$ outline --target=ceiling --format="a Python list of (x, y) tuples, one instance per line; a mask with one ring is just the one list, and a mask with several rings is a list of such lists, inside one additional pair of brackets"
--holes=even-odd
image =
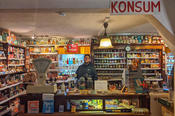
[(175, 13), (174, 15), (175, 9), (175, 0), (163, 0), (164, 6), (165, 6), (167, 15), (170, 23), (172, 27), (174, 34), (175, 32)]
[[(53, 0), (0, 0), (0, 28), (8, 29), (17, 33), (31, 37), (33, 34), (40, 35), (56, 35), (74, 38), (81, 37), (86, 37), (98, 35), (102, 34), (103, 30), (103, 24), (105, 17), (110, 17), (109, 24), (109, 28), (108, 26), (107, 32), (112, 34), (116, 33), (125, 32), (157, 32), (155, 28), (145, 20), (143, 16), (138, 15), (134, 15), (124, 16), (125, 15), (110, 16), (110, 11), (109, 12), (110, 4), (110, 0)], [(174, 21), (175, 17), (174, 12), (174, 8), (175, 0), (160, 0), (164, 3), (166, 10), (169, 20), (174, 31), (175, 29), (175, 25)], [(60, 16), (58, 12), (65, 12), (66, 16)]]
[[(14, 32), (30, 37), (34, 35), (56, 35), (73, 38), (81, 38), (90, 37), (102, 34), (104, 31), (103, 24), (105, 17), (109, 17), (109, 25), (107, 31), (108, 34), (113, 34), (123, 32), (138, 32), (142, 33), (146, 32), (158, 32), (152, 25), (147, 22), (143, 16), (139, 15), (124, 15), (110, 16), (109, 5), (110, 7), (110, 0), (52, 0), (0, 0), (0, 28), (8, 29)], [(59, 13), (64, 12), (66, 16), (60, 16)], [(170, 1), (172, 0), (167, 0)]]
[(143, 16), (136, 15), (123, 16), (125, 15), (115, 16), (110, 16), (109, 13), (108, 13), (101, 11), (92, 12), (92, 11), (85, 10), (85, 12), (75, 11), (66, 11), (64, 12), (66, 16), (60, 16), (59, 13), (54, 12), (56, 11), (50, 11), (40, 10), (36, 12), (37, 11), (19, 11), (12, 10), (8, 11), (0, 12), (0, 27), (6, 29), (8, 29), (14, 32), (18, 33), (22, 35), (32, 36), (33, 34), (40, 35), (56, 35), (74, 38), (78, 38), (83, 37), (81, 38), (94, 36), (102, 34), (104, 30), (103, 25), (103, 23), (105, 19), (105, 17), (110, 17), (108, 23), (109, 21), (109, 27), (108, 25), (107, 33), (111, 33), (111, 34), (115, 33), (124, 32), (156, 32), (156, 30), (145, 20)]

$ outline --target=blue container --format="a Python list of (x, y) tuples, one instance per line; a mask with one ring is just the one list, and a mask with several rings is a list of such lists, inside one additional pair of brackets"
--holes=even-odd
[(82, 103), (83, 109), (88, 109), (88, 103)]
[(42, 112), (45, 113), (54, 113), (54, 100), (44, 100), (43, 103), (43, 107)]

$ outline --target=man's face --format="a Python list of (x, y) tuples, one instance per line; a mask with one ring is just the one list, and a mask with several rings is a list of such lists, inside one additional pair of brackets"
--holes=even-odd
[(84, 62), (87, 63), (89, 63), (91, 61), (89, 56), (85, 56), (84, 58)]

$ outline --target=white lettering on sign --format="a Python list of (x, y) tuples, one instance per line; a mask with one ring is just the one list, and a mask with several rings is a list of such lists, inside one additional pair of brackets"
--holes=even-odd
[(121, 15), (124, 14), (122, 15), (131, 14), (155, 14), (160, 13), (161, 9), (161, 4), (160, 0), (111, 0), (111, 2), (110, 11), (111, 15), (117, 15), (117, 14)]
[(105, 80), (96, 80), (95, 83), (95, 90), (108, 90), (108, 82)]

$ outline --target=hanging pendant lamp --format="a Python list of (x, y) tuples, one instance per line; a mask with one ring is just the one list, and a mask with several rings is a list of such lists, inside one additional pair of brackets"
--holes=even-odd
[(105, 32), (103, 38), (101, 38), (100, 43), (99, 49), (100, 48), (113, 48), (111, 40), (107, 35), (106, 30), (108, 26), (108, 23), (106, 21), (104, 24)]

